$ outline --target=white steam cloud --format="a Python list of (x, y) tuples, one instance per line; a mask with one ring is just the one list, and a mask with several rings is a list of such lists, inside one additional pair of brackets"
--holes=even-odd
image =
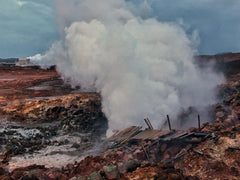
[(181, 27), (175, 24), (158, 22), (156, 19), (144, 19), (134, 16), (128, 8), (124, 0), (67, 0), (56, 0), (56, 4), (59, 29), (63, 36), (62, 41), (55, 43), (49, 51), (41, 57), (43, 64), (57, 64), (58, 69), (64, 77), (70, 78), (74, 85), (79, 85), (86, 90), (90, 90), (94, 89), (101, 93), (102, 99), (103, 110), (109, 120), (109, 130), (116, 129), (120, 129), (138, 123), (148, 116), (155, 127), (159, 127), (164, 123), (163, 119), (163, 115), (169, 114), (175, 118), (181, 109), (185, 109), (191, 106), (196, 107), (201, 109), (215, 102), (215, 90), (216, 85), (221, 83), (223, 79), (221, 75), (217, 75), (210, 70), (206, 70), (203, 72), (197, 68), (193, 61), (195, 52), (193, 42), (187, 36)]

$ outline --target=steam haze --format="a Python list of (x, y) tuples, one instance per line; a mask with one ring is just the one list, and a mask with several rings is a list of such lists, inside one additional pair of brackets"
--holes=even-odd
[(155, 127), (161, 126), (164, 122), (164, 118), (166, 114), (176, 117), (180, 110), (193, 106), (197, 108), (202, 109), (215, 102), (215, 87), (223, 81), (223, 76), (216, 74), (210, 69), (206, 70), (200, 70), (195, 66), (193, 57), (197, 52), (195, 48), (198, 41), (198, 35), (196, 30), (191, 37), (187, 36), (183, 29), (180, 25), (174, 23), (160, 22), (156, 19), (152, 18), (147, 18), (137, 14), (138, 7), (133, 11), (134, 5), (129, 6), (125, 1), (106, 0), (102, 1), (96, 0), (70, 0), (68, 1), (60, 0), (55, 1), (57, 13), (57, 20), (60, 32), (62, 36), (62, 40), (54, 44), (46, 54), (42, 56), (38, 55), (38, 59), (41, 59), (43, 64), (57, 64), (58, 69), (66, 79), (70, 79), (73, 85), (80, 85), (83, 90), (95, 90), (101, 93), (102, 99), (103, 110), (109, 120), (109, 132), (114, 129), (120, 129), (132, 125), (138, 125), (145, 117), (149, 117)]

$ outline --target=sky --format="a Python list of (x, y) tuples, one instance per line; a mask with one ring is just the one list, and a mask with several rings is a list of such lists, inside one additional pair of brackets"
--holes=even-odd
[(0, 0), (0, 57), (27, 57), (27, 56), (46, 51), (52, 43), (58, 39), (59, 37), (55, 21), (54, 8), (52, 0), (26, 0), (22, 1), (18, 0)]
[[(198, 34), (197, 40), (199, 40), (198, 50), (199, 54), (213, 54), (227, 52), (240, 52), (240, 0), (171, 0), (127, 0), (129, 7), (135, 14), (145, 18), (153, 17), (162, 22), (171, 22), (181, 24), (182, 26), (189, 36)], [(0, 0), (0, 57), (25, 57), (32, 56), (39, 53), (43, 53), (48, 50), (52, 43), (60, 39), (61, 37), (61, 33), (58, 29), (59, 25), (56, 20), (55, 3), (59, 0), (31, 0)]]

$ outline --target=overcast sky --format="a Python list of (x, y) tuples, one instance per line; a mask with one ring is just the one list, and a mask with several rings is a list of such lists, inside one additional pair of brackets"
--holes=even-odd
[(44, 52), (59, 36), (56, 28), (55, 21), (53, 4), (51, 0), (26, 0), (22, 1), (18, 0), (0, 0), (0, 57), (26, 57), (26, 56)]
[[(198, 49), (200, 54), (212, 54), (226, 52), (236, 52), (240, 51), (240, 0), (157, 0), (149, 0), (141, 6), (139, 4), (144, 0), (130, 0), (133, 5), (129, 4), (130, 10), (132, 6), (139, 5), (139, 10), (132, 8), (135, 14), (139, 15), (145, 18), (151, 17), (155, 17), (160, 21), (169, 21), (182, 24), (189, 36), (196, 30), (199, 32), (200, 42)], [(34, 55), (38, 53), (44, 53), (55, 40), (56, 42), (60, 38), (55, 20), (55, 15), (54, 0), (0, 0), (0, 57), (25, 57)]]

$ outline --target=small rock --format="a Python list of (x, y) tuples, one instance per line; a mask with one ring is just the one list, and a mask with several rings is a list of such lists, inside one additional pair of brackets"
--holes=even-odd
[(39, 180), (39, 178), (34, 174), (29, 174), (24, 176), (20, 179), (23, 180)]
[(7, 173), (7, 172), (4, 168), (0, 167), (0, 175), (3, 175)]
[(70, 179), (68, 180), (83, 180), (87, 179), (87, 178), (80, 176), (82, 177), (73, 177)]
[(140, 164), (137, 160), (131, 159), (129, 160), (128, 160), (125, 166), (126, 166), (126, 170), (127, 172), (131, 172), (137, 169), (138, 166), (139, 168)]
[(132, 154), (126, 154), (126, 152), (123, 158), (123, 161), (127, 162), (129, 159), (133, 159), (133, 158)]
[(175, 173), (171, 173), (168, 175), (168, 179), (175, 180), (181, 180), (182, 179), (180, 174)]
[(28, 116), (28, 118), (37, 119), (38, 118), (35, 114), (31, 113), (29, 113)]
[(117, 151), (116, 154), (117, 154), (119, 158), (123, 158), (124, 155), (122, 151)]
[(115, 165), (108, 165), (110, 166), (105, 166), (104, 165), (103, 170), (105, 174), (107, 179), (112, 180), (119, 179), (119, 174), (118, 167)]
[(95, 171), (94, 173), (93, 171), (93, 173), (89, 175), (87, 179), (92, 180), (103, 180), (103, 178), (99, 173)]
[(77, 149), (80, 148), (80, 144), (76, 143), (75, 142), (72, 146), (72, 147)]
[(146, 159), (144, 152), (138, 149), (133, 153), (133, 157), (137, 159)]
[(219, 111), (221, 112), (217, 112), (216, 115), (217, 118), (224, 118), (225, 115), (223, 111)]

